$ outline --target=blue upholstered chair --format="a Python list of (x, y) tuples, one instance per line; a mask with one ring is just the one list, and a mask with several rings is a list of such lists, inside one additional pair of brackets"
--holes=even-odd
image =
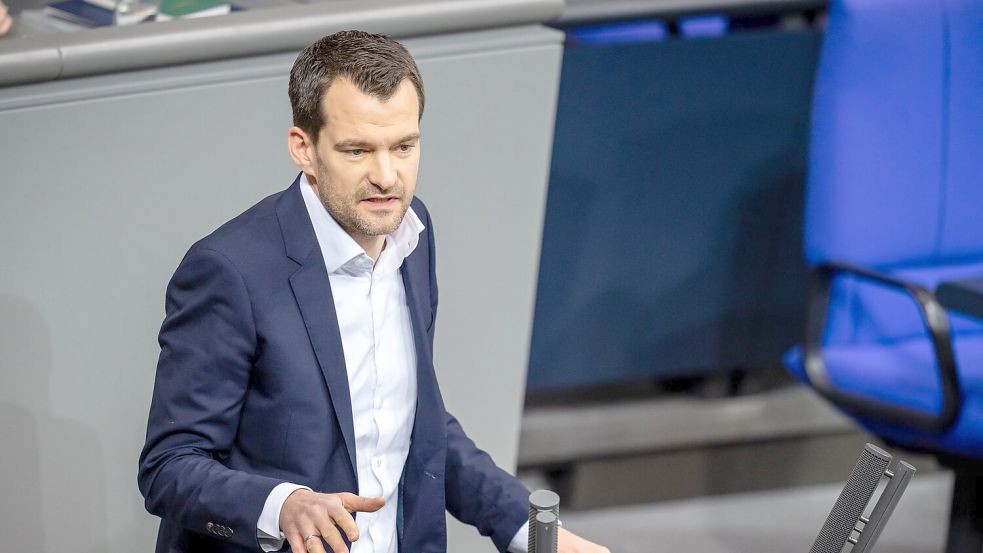
[(983, 321), (943, 309), (933, 294), (940, 282), (983, 276), (983, 2), (973, 0), (832, 0), (815, 86), (812, 137), (806, 206), (805, 251), (813, 273), (805, 342), (785, 358), (791, 372), (856, 419), (863, 427), (895, 446), (933, 453), (957, 471), (947, 553), (980, 553), (983, 548)]

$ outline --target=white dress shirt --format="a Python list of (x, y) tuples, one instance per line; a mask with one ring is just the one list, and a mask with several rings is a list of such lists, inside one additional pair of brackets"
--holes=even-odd
[[(396, 522), (399, 480), (408, 454), (415, 415), (417, 393), (416, 364), (417, 358), (410, 315), (400, 271), (403, 260), (413, 252), (425, 227), (412, 208), (407, 211), (399, 227), (386, 238), (384, 249), (375, 263), (365, 252), (327, 212), (306, 176), (301, 174), (300, 188), (326, 265), (342, 341), (352, 403), (359, 496), (385, 498), (386, 506), (374, 513), (360, 513), (355, 517), (361, 538), (352, 544), (351, 553), (397, 553)], [(274, 551), (282, 547), (284, 538), (279, 528), (280, 510), (287, 497), (302, 486), (286, 483), (277, 486), (268, 497), (257, 525), (259, 542), (265, 551)], [(524, 525), (512, 540), (509, 550), (515, 553), (525, 553), (527, 529)]]

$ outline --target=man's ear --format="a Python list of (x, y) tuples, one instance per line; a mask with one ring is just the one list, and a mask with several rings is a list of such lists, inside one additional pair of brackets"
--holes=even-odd
[(310, 135), (299, 127), (293, 126), (288, 130), (288, 147), (290, 155), (294, 163), (305, 173), (310, 175), (315, 174), (314, 167), (314, 160), (316, 155), (315, 144)]

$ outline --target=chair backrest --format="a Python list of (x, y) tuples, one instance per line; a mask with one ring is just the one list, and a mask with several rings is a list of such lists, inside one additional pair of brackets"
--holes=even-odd
[(805, 223), (805, 252), (811, 265), (829, 260), (845, 261), (883, 269), (983, 261), (983, 3), (978, 0), (832, 0), (829, 6), (829, 23), (822, 50), (816, 82)]
[(983, 3), (977, 0), (946, 0), (948, 32), (946, 36), (950, 47), (948, 90), (948, 138), (946, 186), (946, 201), (943, 230), (940, 239), (940, 253), (947, 257), (977, 257), (983, 250)]

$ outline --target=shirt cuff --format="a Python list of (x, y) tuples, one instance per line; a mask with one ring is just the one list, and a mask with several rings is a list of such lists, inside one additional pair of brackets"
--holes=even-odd
[(527, 520), (520, 528), (511, 540), (507, 550), (510, 553), (528, 553), (528, 538), (529, 524)]
[(274, 487), (267, 498), (257, 524), (257, 539), (263, 551), (268, 552), (277, 551), (283, 547), (285, 537), (279, 527), (279, 518), (283, 504), (289, 495), (299, 489), (311, 490), (308, 487), (285, 482)]

